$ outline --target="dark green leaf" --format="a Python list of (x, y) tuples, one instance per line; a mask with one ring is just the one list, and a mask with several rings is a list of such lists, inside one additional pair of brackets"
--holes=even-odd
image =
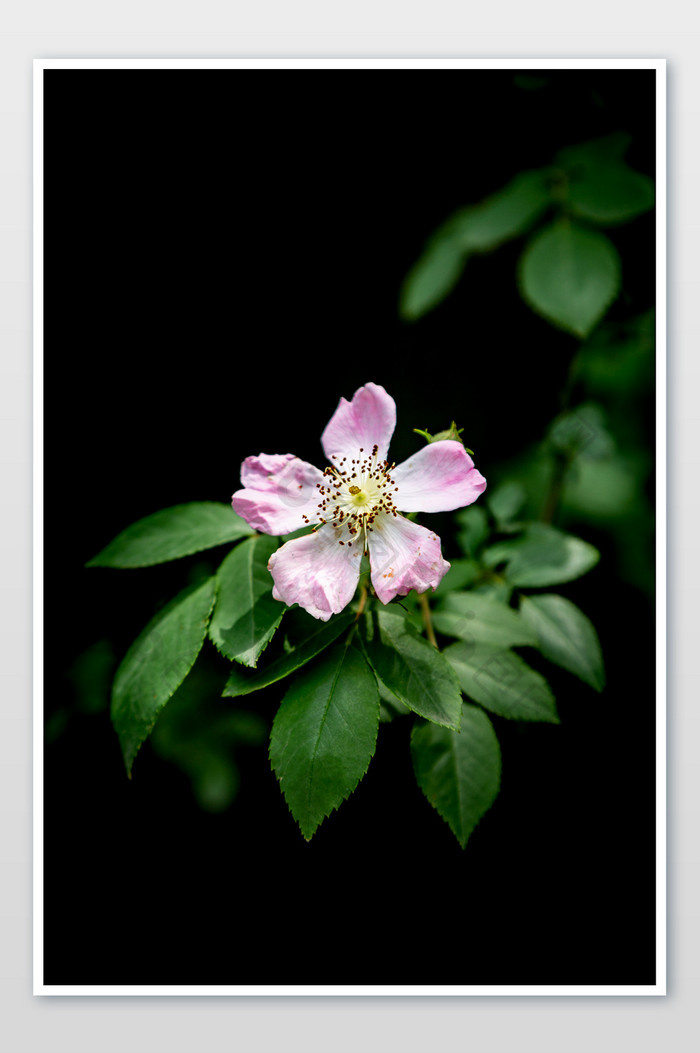
[(496, 649), (488, 645), (459, 642), (446, 648), (443, 654), (455, 670), (461, 686), (467, 696), (497, 715), (510, 719), (558, 723), (554, 697), (545, 679), (530, 667), (513, 651)]
[(499, 527), (510, 523), (521, 511), (526, 501), (527, 496), (523, 485), (516, 481), (509, 481), (501, 484), (487, 496), (487, 503)]
[(387, 607), (365, 620), (365, 645), (370, 662), (380, 680), (404, 705), (426, 719), (447, 727), (458, 729), (461, 710), (461, 696), (457, 680), (451, 668), (437, 649), (420, 636), (398, 607)]
[(621, 161), (631, 144), (632, 138), (627, 132), (616, 132), (598, 138), (569, 146), (558, 152), (555, 161), (569, 170), (598, 161), (611, 163)]
[(245, 521), (235, 514), (230, 506), (214, 502), (194, 502), (162, 510), (146, 517), (128, 527), (87, 563), (87, 567), (138, 568), (169, 561), (253, 534), (252, 530)]
[(411, 738), (411, 753), (417, 781), (428, 800), (448, 824), (463, 848), (476, 825), (491, 806), (499, 791), (501, 763), (499, 744), (488, 716), (476, 706), (463, 703), (460, 733), (428, 723), (415, 725)]
[(535, 646), (538, 638), (519, 613), (493, 597), (469, 591), (449, 594), (433, 614), (432, 618), (435, 628), (441, 633), (471, 642), (484, 643), (499, 647), (526, 645)]
[(417, 319), (439, 304), (453, 289), (460, 277), (467, 255), (457, 242), (450, 240), (439, 240), (428, 245), (423, 253), (406, 277), (403, 284), (400, 297), (400, 313), (403, 318), (410, 321)]
[(519, 262), (519, 286), (524, 299), (538, 313), (554, 324), (580, 337), (587, 336), (617, 296), (620, 284), (620, 261), (615, 247), (605, 235), (562, 219), (543, 229), (527, 246)]
[(651, 209), (654, 204), (654, 183), (648, 176), (634, 170), (623, 163), (611, 161), (597, 161), (587, 165), (571, 176), (568, 192), (569, 207), (575, 215), (605, 225), (610, 225), (627, 221)]
[(478, 204), (462, 209), (453, 216), (441, 230), (442, 237), (454, 238), (466, 252), (484, 252), (494, 249), (505, 242), (527, 232), (552, 202), (548, 186), (549, 170), (530, 170), (518, 174), (504, 187)]
[(577, 518), (583, 517), (597, 519), (616, 519), (628, 511), (643, 492), (646, 466), (638, 459), (617, 456), (602, 462), (580, 460), (568, 471), (561, 497), (561, 507), (574, 513)]
[(450, 569), (434, 591), (433, 597), (436, 601), (451, 592), (473, 584), (478, 578), (481, 572), (479, 564), (475, 561), (470, 559), (451, 559), (450, 564)]
[(554, 593), (521, 598), (521, 611), (524, 619), (537, 636), (539, 649), (546, 658), (579, 677), (597, 691), (601, 691), (605, 684), (605, 674), (599, 641), (593, 624), (572, 602)]
[(160, 757), (178, 767), (189, 780), (194, 797), (204, 811), (221, 812), (229, 807), (236, 795), (240, 780), (236, 756), (239, 747), (263, 745), (269, 737), (269, 725), (258, 713), (228, 706), (220, 699), (224, 677), (217, 663), (198, 662), (161, 712), (150, 738), (151, 747)]
[(355, 618), (353, 612), (347, 611), (333, 617), (326, 623), (313, 622), (308, 635), (288, 652), (273, 661), (266, 668), (262, 668), (251, 674), (234, 666), (223, 693), (223, 697), (236, 697), (260, 690), (288, 676), (304, 665), (336, 640), (340, 634), (351, 626)]
[(254, 668), (260, 655), (270, 641), (283, 616), (285, 605), (272, 597), (273, 579), (267, 568), (268, 560), (277, 547), (277, 538), (257, 534), (235, 547), (222, 563), (217, 573), (218, 585), (217, 601), (209, 629), (210, 638), (226, 657)]
[(655, 315), (652, 310), (628, 320), (624, 326), (600, 328), (581, 349), (578, 359), (578, 375), (585, 383), (587, 390), (607, 396), (618, 393), (628, 398), (636, 396), (640, 389), (652, 390), (654, 384), (655, 372)]
[(112, 690), (111, 711), (113, 724), (117, 732), (128, 772), (141, 745), (151, 731), (162, 708), (186, 677), (202, 647), (215, 598), (216, 578), (210, 578), (201, 585), (184, 590), (153, 618), (128, 651), (116, 672)]
[(561, 414), (556, 418), (549, 429), (548, 438), (553, 447), (570, 458), (576, 457), (591, 460), (607, 459), (614, 451), (616, 445), (607, 427), (602, 408), (595, 403), (587, 402)]
[(551, 200), (547, 184), (548, 170), (534, 170), (520, 173), (504, 187), (478, 204), (460, 209), (446, 220), (433, 235), (403, 283), (400, 300), (400, 314), (404, 319), (413, 320), (423, 315), (445, 299), (458, 282), (469, 254), (491, 250), (528, 230), (547, 208)]
[(347, 643), (335, 646), (317, 663), (307, 668), (285, 695), (274, 721), (270, 741), (270, 759), (286, 801), (305, 838), (309, 840), (321, 822), (351, 794), (366, 771), (375, 750), (379, 719), (379, 694), (374, 676), (361, 652)]
[(488, 517), (484, 507), (477, 505), (473, 505), (457, 513), (455, 517), (461, 528), (457, 536), (457, 541), (465, 555), (470, 559), (474, 558), (480, 547), (489, 535)]
[(599, 560), (599, 551), (586, 542), (546, 524), (534, 523), (529, 526), (522, 537), (497, 543), (484, 551), (484, 562), (493, 567), (506, 562), (505, 577), (515, 587), (542, 587), (574, 580), (589, 571)]

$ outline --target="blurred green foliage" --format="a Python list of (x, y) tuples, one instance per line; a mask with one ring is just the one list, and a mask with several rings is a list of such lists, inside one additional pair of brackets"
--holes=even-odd
[(451, 215), (428, 239), (424, 251), (404, 280), (400, 296), (400, 316), (413, 322), (439, 305), (457, 285), (471, 256), (493, 251), (507, 242), (534, 232), (521, 251), (517, 267), (519, 294), (532, 309), (553, 324), (581, 338), (589, 336), (620, 292), (622, 275), (620, 258), (614, 242), (596, 227), (614, 227), (628, 222), (654, 207), (654, 188), (652, 178), (630, 167), (624, 160), (631, 138), (623, 132), (565, 148), (544, 168), (521, 172), (499, 190), (478, 203), (464, 207)]

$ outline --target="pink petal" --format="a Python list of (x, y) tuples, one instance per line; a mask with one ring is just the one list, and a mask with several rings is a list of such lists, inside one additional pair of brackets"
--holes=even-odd
[(378, 457), (380, 461), (386, 460), (390, 440), (396, 424), (396, 408), (394, 400), (380, 385), (369, 383), (356, 391), (351, 402), (341, 397), (337, 408), (322, 435), (321, 440), (324, 452), (329, 460), (335, 455), (339, 459), (344, 456), (355, 458), (361, 448), (366, 456), (372, 453), (373, 446), (378, 445)]
[(276, 535), (289, 533), (309, 523), (318, 521), (319, 515), (318, 503), (320, 499), (317, 484), (323, 481), (323, 473), (315, 467), (290, 454), (282, 455), (262, 454), (246, 458), (241, 468), (241, 480), (245, 488), (238, 491), (232, 497), (232, 509), (255, 529), (264, 533)]
[(471, 504), (486, 489), (486, 481), (474, 466), (471, 458), (461, 443), (455, 440), (441, 440), (423, 447), (415, 454), (392, 470), (391, 477), (399, 490), (394, 496), (396, 507), (405, 512), (434, 512), (449, 511)]
[(244, 487), (262, 491), (276, 490), (276, 478), (290, 462), (296, 460), (295, 455), (290, 454), (278, 455), (269, 455), (262, 453), (257, 457), (251, 455), (244, 461), (241, 467), (241, 482)]
[(338, 542), (351, 537), (346, 530), (337, 529), (328, 524), (310, 534), (287, 542), (271, 556), (268, 566), (274, 580), (273, 597), (289, 605), (296, 603), (314, 617), (326, 622), (334, 614), (343, 610), (353, 598), (358, 584), (362, 550), (358, 543), (349, 547), (346, 540), (342, 545)]
[(440, 540), (433, 532), (400, 516), (381, 516), (376, 519), (369, 535), (369, 552), (372, 584), (380, 601), (385, 604), (398, 595), (406, 595), (412, 588), (421, 593), (430, 588), (435, 589), (451, 565), (442, 558)]

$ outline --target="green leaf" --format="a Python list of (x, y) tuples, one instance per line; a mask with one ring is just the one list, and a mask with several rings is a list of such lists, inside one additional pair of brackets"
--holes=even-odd
[(561, 508), (568, 512), (573, 512), (577, 518), (598, 519), (618, 519), (630, 509), (643, 491), (645, 471), (637, 459), (617, 456), (603, 462), (580, 460), (567, 472), (561, 498)]
[(406, 320), (414, 321), (438, 305), (452, 290), (460, 278), (467, 255), (457, 242), (448, 239), (436, 241), (428, 245), (404, 280), (400, 295), (400, 316)]
[(461, 686), (467, 696), (495, 714), (509, 719), (558, 723), (555, 700), (546, 680), (512, 651), (500, 650), (488, 645), (459, 642), (446, 648), (443, 654), (455, 671)]
[(554, 324), (580, 337), (586, 337), (605, 313), (617, 295), (620, 287), (620, 261), (615, 247), (605, 235), (565, 220), (561, 220), (544, 228), (527, 246), (519, 261), (519, 285), (522, 296), (532, 309)]
[(552, 201), (548, 187), (549, 170), (533, 170), (520, 173), (499, 191), (477, 204), (460, 209), (447, 219), (430, 238), (423, 252), (405, 279), (400, 293), (400, 315), (407, 320), (415, 320), (429, 311), (446, 298), (458, 282), (470, 253), (488, 251), (527, 231), (543, 213)]
[(490, 568), (506, 562), (505, 575), (510, 584), (519, 587), (542, 587), (571, 581), (585, 574), (598, 562), (600, 555), (596, 548), (584, 541), (546, 524), (534, 523), (527, 528), (522, 537), (497, 543), (486, 549), (483, 555), (484, 561)]
[(463, 703), (460, 733), (428, 723), (415, 725), (411, 738), (411, 754), (417, 782), (430, 803), (448, 824), (463, 849), (475, 827), (494, 802), (499, 790), (501, 763), (499, 743), (488, 716), (476, 706)]
[(375, 750), (379, 719), (379, 695), (374, 675), (360, 651), (346, 643), (334, 647), (300, 676), (284, 697), (273, 723), (270, 742), (270, 759), (286, 801), (305, 839), (309, 840), (323, 819), (350, 795), (366, 772)]
[(596, 161), (612, 163), (621, 162), (632, 141), (632, 137), (627, 132), (616, 132), (601, 137), (572, 145), (565, 148), (558, 152), (555, 159), (556, 163), (568, 169), (572, 169)]
[(128, 527), (85, 565), (89, 567), (135, 568), (148, 566), (176, 559), (250, 535), (254, 532), (243, 519), (236, 515), (230, 506), (214, 502), (194, 502), (161, 510), (140, 520)]
[(473, 642), (484, 643), (499, 647), (523, 645), (536, 646), (537, 638), (535, 634), (519, 613), (491, 596), (472, 592), (450, 593), (432, 615), (433, 625), (440, 633)]
[(260, 655), (274, 634), (286, 609), (285, 604), (272, 598), (273, 580), (267, 568), (268, 559), (277, 548), (277, 539), (264, 535), (257, 535), (246, 540), (232, 550), (217, 570), (218, 588), (217, 602), (209, 628), (209, 636), (222, 654), (247, 666), (255, 667)]
[(269, 725), (259, 714), (223, 705), (220, 696), (224, 678), (218, 663), (196, 662), (192, 670), (161, 712), (150, 738), (151, 747), (158, 756), (178, 767), (189, 780), (194, 798), (204, 811), (221, 812), (227, 809), (235, 798), (240, 782), (236, 753), (239, 747), (262, 746), (269, 737)]
[(365, 645), (368, 658), (379, 679), (408, 708), (428, 720), (458, 730), (461, 711), (461, 696), (459, 686), (453, 671), (438, 650), (420, 636), (398, 607), (388, 607), (373, 613), (373, 617), (365, 619)]
[(583, 218), (605, 225), (611, 225), (628, 221), (651, 209), (654, 204), (654, 184), (651, 178), (619, 162), (598, 159), (571, 174), (568, 191), (568, 204), (572, 213)]
[(554, 448), (570, 459), (575, 457), (598, 461), (610, 457), (615, 448), (614, 440), (607, 427), (602, 408), (597, 403), (586, 402), (564, 412), (556, 417), (548, 431), (548, 439)]
[(462, 209), (453, 216), (442, 229), (442, 236), (454, 238), (465, 251), (484, 252), (494, 249), (505, 242), (522, 234), (532, 227), (551, 203), (548, 181), (550, 173), (548, 168), (521, 172), (501, 189), (478, 204)]
[(526, 491), (520, 482), (514, 481), (509, 481), (501, 484), (487, 496), (487, 503), (499, 527), (509, 524), (521, 511), (527, 499)]
[(472, 585), (479, 577), (481, 573), (480, 565), (475, 560), (458, 558), (450, 560), (450, 569), (434, 591), (433, 598), (436, 602), (451, 592)]
[(484, 508), (478, 505), (473, 505), (455, 514), (455, 518), (461, 528), (457, 536), (457, 541), (465, 555), (470, 559), (474, 558), (480, 547), (487, 538), (489, 534), (488, 516)]
[(546, 658), (577, 676), (596, 690), (601, 691), (605, 685), (605, 673), (599, 641), (594, 626), (578, 607), (563, 597), (555, 594), (545, 594), (521, 598), (521, 610), (523, 618), (537, 636), (539, 649)]
[(207, 630), (208, 621), (215, 601), (216, 579), (212, 577), (202, 584), (184, 590), (153, 618), (128, 651), (116, 672), (112, 690), (111, 709), (112, 721), (117, 732), (128, 774), (140, 746), (150, 733), (162, 708), (186, 677), (201, 649)]
[(637, 397), (640, 390), (651, 390), (654, 384), (655, 372), (655, 314), (653, 310), (628, 320), (623, 326), (600, 328), (581, 349), (578, 359), (578, 375), (585, 384), (587, 390), (607, 397), (611, 394), (621, 394), (627, 398)]
[(287, 653), (274, 660), (266, 668), (262, 668), (251, 674), (234, 667), (223, 691), (223, 697), (236, 697), (248, 694), (262, 689), (288, 676), (303, 666), (337, 639), (356, 620), (353, 611), (347, 611), (333, 617), (326, 623), (319, 623), (311, 619), (313, 626), (305, 637)]

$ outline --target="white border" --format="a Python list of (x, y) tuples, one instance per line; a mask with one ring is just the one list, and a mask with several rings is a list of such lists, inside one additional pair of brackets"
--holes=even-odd
[[(34, 59), (33, 198), (33, 538), (34, 553), (33, 608), (34, 669), (33, 692), (33, 995), (106, 996), (547, 996), (662, 996), (666, 994), (666, 838), (667, 834), (666, 697), (666, 538), (667, 534), (666, 413), (666, 61), (662, 59), (482, 59), (387, 58), (73, 59)], [(48, 985), (43, 983), (43, 740), (43, 311), (43, 71), (51, 69), (535, 69), (653, 69), (657, 71), (656, 222), (656, 403), (657, 423), (656, 456), (657, 485), (656, 504), (656, 678), (657, 852), (656, 875), (656, 985), (323, 985)]]

